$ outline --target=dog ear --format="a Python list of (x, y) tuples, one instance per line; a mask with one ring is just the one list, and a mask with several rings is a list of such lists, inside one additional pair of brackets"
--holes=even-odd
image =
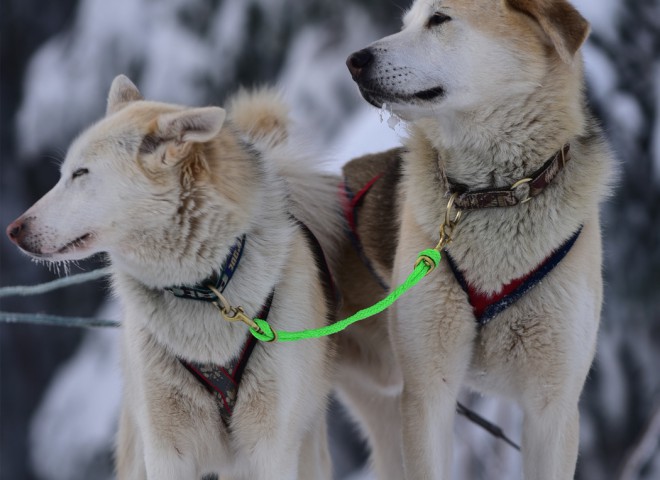
[(175, 139), (176, 141), (183, 142), (203, 143), (211, 140), (219, 133), (226, 118), (226, 111), (219, 107), (203, 107), (183, 110), (183, 111), (166, 114), (159, 117), (157, 123), (159, 133), (162, 137)]
[(575, 8), (565, 0), (505, 0), (514, 9), (530, 16), (537, 22), (556, 50), (563, 61), (570, 64), (576, 53), (588, 36), (590, 29), (589, 24)]
[(112, 82), (108, 96), (106, 116), (116, 112), (120, 110), (133, 101), (144, 100), (138, 89), (128, 77), (120, 73)]

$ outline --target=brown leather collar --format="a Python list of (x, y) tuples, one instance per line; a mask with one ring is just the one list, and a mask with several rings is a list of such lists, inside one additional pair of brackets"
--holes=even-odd
[(518, 181), (508, 188), (501, 188), (466, 191), (459, 186), (451, 183), (451, 193), (459, 193), (454, 202), (459, 209), (466, 210), (500, 207), (509, 207), (525, 203), (541, 193), (553, 180), (571, 158), (570, 149), (570, 144), (567, 143), (558, 151), (538, 170), (528, 177)]

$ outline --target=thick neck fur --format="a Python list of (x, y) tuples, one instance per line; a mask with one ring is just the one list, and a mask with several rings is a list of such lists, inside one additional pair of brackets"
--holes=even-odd
[(156, 340), (188, 359), (206, 362), (225, 363), (237, 353), (247, 334), (247, 327), (241, 324), (229, 324), (223, 320), (216, 309), (206, 302), (177, 298), (162, 289), (167, 286), (190, 285), (203, 281), (220, 268), (236, 238), (243, 233), (247, 235), (245, 249), (239, 266), (224, 293), (233, 306), (243, 306), (248, 316), (256, 316), (270, 293), (277, 283), (289, 255), (295, 228), (288, 216), (285, 185), (261, 154), (242, 142), (227, 126), (216, 139), (190, 155), (195, 155), (182, 169), (178, 187), (164, 200), (168, 205), (154, 222), (149, 233), (136, 232), (135, 245), (123, 251), (110, 253), (115, 272), (115, 285), (126, 305), (128, 321), (138, 322), (150, 332)]
[[(509, 97), (486, 102), (469, 111), (438, 112), (437, 117), (430, 120), (422, 120), (415, 124), (438, 152), (439, 167), (446, 176), (454, 182), (467, 186), (470, 190), (509, 186), (538, 169), (571, 138), (584, 132), (586, 119), (582, 109), (581, 72), (570, 72), (569, 67), (558, 61), (555, 65), (551, 65), (547, 74), (548, 81), (525, 92), (519, 92)], [(579, 59), (574, 62), (579, 66)]]
[(597, 220), (597, 204), (606, 193), (602, 186), (608, 183), (606, 176), (611, 155), (601, 139), (600, 130), (584, 108), (581, 85), (581, 72), (578, 66), (570, 67), (564, 65), (548, 72), (548, 81), (531, 92), (504, 100), (494, 108), (486, 104), (478, 110), (447, 114), (439, 113), (436, 118), (419, 120), (413, 124), (404, 184), (407, 194), (408, 206), (430, 237), (436, 241), (449, 196), (447, 179), (467, 186), (470, 190), (509, 186), (540, 168), (565, 142), (570, 142), (572, 159), (543, 193), (529, 202), (515, 207), (487, 209), (466, 212), (455, 233), (455, 239), (448, 249), (469, 282), (485, 293), (495, 293), (505, 284), (533, 270), (584, 223)]

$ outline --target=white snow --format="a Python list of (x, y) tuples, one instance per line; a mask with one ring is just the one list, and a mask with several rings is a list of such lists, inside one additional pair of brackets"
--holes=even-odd
[(400, 146), (402, 138), (398, 133), (384, 124), (380, 117), (379, 111), (365, 103), (351, 117), (346, 120), (337, 135), (332, 145), (331, 151), (339, 164), (344, 164), (349, 160), (366, 154), (373, 153)]
[(349, 7), (340, 39), (325, 25), (312, 26), (302, 29), (293, 40), (284, 65), (277, 82), (291, 107), (294, 120), (302, 125), (317, 142), (328, 144), (337, 134), (337, 129), (343, 125), (348, 114), (364, 104), (344, 64), (349, 54), (372, 41), (378, 35), (364, 12), (354, 7)]
[(17, 136), (19, 153), (28, 156), (42, 152), (60, 144), (62, 136), (71, 137), (77, 133), (82, 126), (97, 118), (103, 110), (108, 89), (115, 73), (127, 71), (130, 64), (142, 54), (142, 38), (145, 28), (142, 14), (146, 12), (134, 0), (88, 0), (81, 3), (74, 25), (74, 29), (78, 38), (74, 42), (69, 35), (62, 34), (50, 40), (31, 59), (26, 76), (24, 100), (17, 116)]
[(573, 0), (571, 2), (590, 23), (593, 31), (609, 39), (616, 38), (618, 30), (616, 27), (619, 16), (619, 11), (622, 6), (621, 0)]
[(617, 77), (617, 73), (613, 64), (607, 57), (603, 50), (595, 47), (591, 43), (587, 43), (583, 48), (583, 54), (584, 58), (586, 79), (596, 98), (602, 99), (607, 97), (616, 87)]
[[(34, 469), (41, 480), (64, 480), (79, 479), (86, 465), (95, 460), (99, 452), (107, 451), (114, 441), (120, 404), (121, 384), (119, 368), (118, 337), (120, 332), (115, 329), (95, 329), (88, 332), (75, 355), (58, 370), (46, 392), (39, 408), (33, 417), (30, 429), (31, 456)], [(120, 320), (119, 307), (111, 301), (98, 312), (99, 319)]]

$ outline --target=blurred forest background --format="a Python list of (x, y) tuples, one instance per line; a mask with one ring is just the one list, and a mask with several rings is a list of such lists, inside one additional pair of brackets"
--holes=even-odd
[[(400, 139), (359, 96), (343, 63), (350, 53), (399, 28), (402, 11), (410, 4), (405, 0), (0, 0), (0, 225), (6, 226), (57, 182), (58, 166), (72, 138), (85, 126), (103, 115), (107, 90), (116, 73), (129, 74), (147, 98), (193, 105), (219, 104), (240, 85), (279, 84), (310, 139), (327, 151), (336, 168), (354, 156), (395, 146)], [(579, 0), (574, 2), (594, 28), (584, 51), (590, 104), (604, 125), (621, 163), (621, 178), (614, 195), (604, 208), (606, 296), (598, 352), (581, 401), (581, 451), (577, 479), (660, 479), (660, 189), (660, 0)], [(8, 480), (112, 479), (112, 448), (120, 389), (115, 330), (91, 330), (0, 324), (0, 478)], [(518, 453), (459, 418), (456, 427), (455, 479), (520, 479)], [(114, 318), (121, 316), (102, 281), (38, 297), (0, 299), (0, 310)], [(372, 478), (364, 465), (365, 451), (357, 433), (336, 404), (329, 413), (337, 478)], [(34, 284), (54, 278), (56, 274), (25, 259), (3, 235), (0, 239), (0, 286)], [(520, 439), (520, 415), (516, 408), (501, 401), (467, 395), (466, 399), (478, 412), (500, 424), (515, 439)], [(82, 263), (82, 269), (96, 268), (99, 260)]]

